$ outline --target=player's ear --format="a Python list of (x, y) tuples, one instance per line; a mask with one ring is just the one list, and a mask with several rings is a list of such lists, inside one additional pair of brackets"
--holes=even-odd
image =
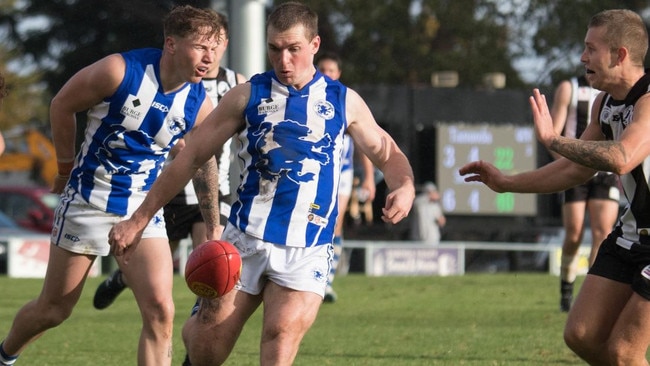
[(164, 47), (165, 49), (172, 54), (175, 53), (176, 40), (175, 39), (173, 36), (167, 36), (166, 38), (165, 36)]
[(319, 35), (316, 35), (312, 40), (310, 44), (312, 48), (312, 54), (314, 54), (315, 55), (319, 50), (321, 39)]

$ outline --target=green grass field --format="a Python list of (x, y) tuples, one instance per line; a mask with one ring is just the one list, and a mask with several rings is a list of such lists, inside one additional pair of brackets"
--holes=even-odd
[[(571, 365), (584, 365), (563, 343), (562, 334), (566, 314), (559, 311), (558, 278), (547, 274), (508, 273), (504, 274), (471, 274), (455, 277), (368, 277), (356, 274), (338, 277), (334, 283), (340, 300), (333, 304), (323, 304), (318, 319), (303, 341), (295, 365)], [(80, 302), (69, 320), (57, 328), (51, 330), (27, 349), (19, 360), (19, 365), (135, 365), (140, 319), (132, 294), (127, 290), (109, 309), (98, 311), (92, 307), (92, 295), (101, 278), (93, 278), (88, 280)], [(27, 279), (11, 279), (4, 276), (0, 280), (3, 295), (0, 301), (0, 337), (4, 337), (16, 312), (21, 305), (38, 294), (43, 280)], [(259, 365), (258, 356), (261, 310), (248, 323), (227, 364), (232, 365)], [(177, 275), (175, 286), (176, 312), (173, 365), (180, 365), (184, 354), (180, 330), (194, 300), (181, 277)]]

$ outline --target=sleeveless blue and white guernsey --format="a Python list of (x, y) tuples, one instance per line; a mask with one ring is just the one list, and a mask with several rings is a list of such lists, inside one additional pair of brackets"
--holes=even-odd
[(107, 212), (119, 215), (130, 215), (141, 203), (159, 173), (168, 152), (175, 142), (193, 127), (199, 110), (205, 98), (205, 91), (201, 83), (187, 83), (177, 91), (165, 94), (162, 90), (159, 68), (162, 50), (152, 49), (136, 49), (122, 54), (126, 67), (124, 78), (115, 93), (90, 109), (84, 141), (76, 158), (68, 185), (82, 196), (90, 205)]
[[(633, 243), (640, 243), (644, 245), (650, 245), (650, 157), (646, 157), (643, 161), (629, 173), (620, 176), (621, 185), (629, 203), (617, 224), (615, 230), (618, 235), (617, 244), (629, 250)], [(640, 97), (650, 92), (650, 74), (645, 74), (641, 79), (637, 81), (623, 101), (614, 100), (608, 93), (605, 97), (600, 111), (599, 118), (602, 131), (608, 140), (619, 140), (626, 127), (632, 122), (635, 104)]]
[(274, 244), (296, 247), (307, 247), (332, 243), (337, 211), (338, 186), (341, 169), (343, 138), (347, 125), (345, 110), (346, 87), (338, 81), (334, 81), (317, 71), (312, 81), (300, 90), (281, 84), (273, 71), (251, 77), (251, 96), (245, 111), (246, 128), (238, 135), (242, 148), (238, 154), (243, 179), (238, 189), (238, 196), (232, 207), (229, 222), (250, 235)]

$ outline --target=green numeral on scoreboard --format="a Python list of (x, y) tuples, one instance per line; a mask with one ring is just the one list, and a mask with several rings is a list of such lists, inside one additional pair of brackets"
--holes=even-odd
[(514, 210), (515, 202), (515, 197), (513, 193), (508, 192), (506, 193), (498, 193), (495, 199), (496, 207), (498, 212), (511, 212)]
[(495, 162), (494, 163), (495, 167), (501, 170), (512, 170), (514, 167), (513, 161), (514, 157), (514, 149), (509, 147), (496, 147), (494, 151)]

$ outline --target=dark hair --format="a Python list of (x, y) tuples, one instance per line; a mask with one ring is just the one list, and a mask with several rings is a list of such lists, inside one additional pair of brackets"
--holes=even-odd
[(298, 2), (290, 1), (281, 4), (274, 8), (267, 21), (267, 29), (271, 27), (278, 31), (283, 32), (297, 25), (303, 25), (307, 34), (305, 35), (308, 40), (313, 39), (318, 33), (318, 15), (306, 5)]
[(624, 9), (614, 9), (600, 12), (593, 16), (588, 25), (589, 28), (602, 26), (606, 28), (605, 36), (605, 41), (613, 51), (621, 47), (627, 48), (629, 52), (631, 62), (637, 65), (643, 65), (648, 48), (648, 35), (646, 26), (641, 17), (636, 13), (630, 10)]
[(208, 37), (218, 36), (221, 31), (222, 26), (222, 22), (219, 18), (218, 13), (212, 10), (195, 8), (189, 5), (175, 6), (164, 19), (164, 36), (176, 36), (184, 38), (194, 35)]

